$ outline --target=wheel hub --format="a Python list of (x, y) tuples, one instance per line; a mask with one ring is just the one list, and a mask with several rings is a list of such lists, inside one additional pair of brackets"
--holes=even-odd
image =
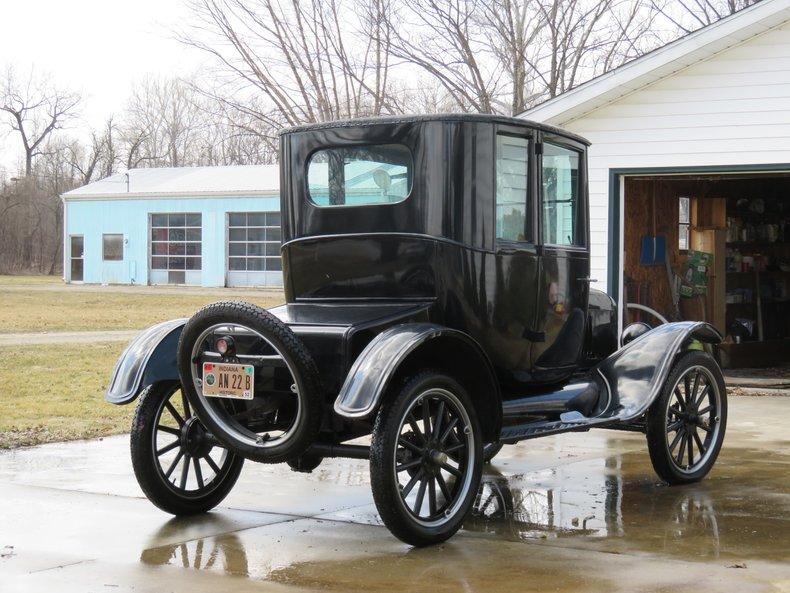
[(448, 460), (448, 455), (442, 451), (442, 449), (439, 443), (431, 441), (423, 448), (422, 463), (423, 471), (428, 475), (433, 476), (437, 475), (440, 471), (442, 464), (446, 464)]
[(445, 453), (438, 449), (431, 449), (428, 453), (428, 457), (430, 461), (433, 465), (439, 465), (447, 462), (448, 457)]
[(213, 443), (207, 432), (196, 416), (193, 416), (184, 423), (181, 434), (181, 447), (190, 457), (203, 457), (208, 454), (212, 447)]

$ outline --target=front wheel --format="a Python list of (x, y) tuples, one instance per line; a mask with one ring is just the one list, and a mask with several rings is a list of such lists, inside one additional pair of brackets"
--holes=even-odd
[(483, 456), (481, 429), (468, 394), (453, 378), (435, 371), (423, 371), (406, 382), (392, 399), (383, 404), (376, 418), (372, 436), (370, 466), (372, 490), (377, 509), (384, 523), (394, 535), (406, 543), (417, 546), (429, 545), (445, 541), (457, 531), (474, 502), (481, 479)]
[(131, 455), (135, 476), (146, 497), (159, 508), (174, 515), (190, 515), (205, 512), (215, 507), (226, 497), (238, 479), (244, 459), (218, 445), (195, 415), (178, 382), (164, 382), (150, 385), (140, 395), (132, 425), (130, 439)]
[(698, 481), (704, 478), (713, 466), (721, 448), (725, 434), (727, 417), (727, 400), (725, 383), (720, 368), (709, 354), (698, 351), (690, 351), (681, 355), (676, 361), (658, 398), (651, 406), (647, 415), (647, 442), (652, 463), (657, 475), (670, 484), (684, 484)]

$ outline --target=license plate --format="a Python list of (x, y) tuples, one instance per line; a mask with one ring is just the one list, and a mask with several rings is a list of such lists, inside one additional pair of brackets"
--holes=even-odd
[(254, 396), (254, 369), (253, 365), (233, 364), (222, 364), (203, 362), (202, 388), (204, 396), (251, 400)]

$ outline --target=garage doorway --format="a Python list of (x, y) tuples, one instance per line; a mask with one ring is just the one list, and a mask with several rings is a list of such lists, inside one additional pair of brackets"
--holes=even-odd
[(163, 285), (167, 284), (199, 286), (201, 282), (202, 260), (202, 213), (156, 213), (150, 215), (149, 224), (150, 243), (149, 272), (149, 284), (154, 285)]
[(619, 180), (623, 210), (621, 240), (622, 275), (619, 292), (628, 306), (623, 322), (643, 321), (653, 325), (658, 322), (655, 313), (669, 320), (704, 320), (714, 325), (727, 337), (720, 350), (722, 364), (727, 367), (766, 366), (790, 360), (790, 171), (724, 171), (694, 173), (648, 172), (625, 175)]
[(282, 268), (280, 250), (282, 240), (280, 212), (235, 212), (227, 214), (227, 271), (226, 284), (230, 287), (282, 287)]

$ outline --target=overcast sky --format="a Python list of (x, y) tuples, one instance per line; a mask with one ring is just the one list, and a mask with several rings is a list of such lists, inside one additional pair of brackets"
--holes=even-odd
[[(4, 69), (8, 63), (14, 65), (19, 74), (27, 74), (32, 64), (40, 73), (50, 73), (57, 82), (80, 92), (84, 98), (82, 107), (83, 121), (74, 123), (75, 127), (98, 126), (111, 114), (121, 111), (134, 83), (150, 73), (171, 75), (194, 72), (205, 59), (202, 54), (172, 39), (172, 30), (184, 23), (190, 15), (182, 0), (3, 0), (0, 18), (0, 68)], [(0, 129), (0, 165), (13, 169), (18, 157), (17, 138), (9, 136), (7, 126)]]

